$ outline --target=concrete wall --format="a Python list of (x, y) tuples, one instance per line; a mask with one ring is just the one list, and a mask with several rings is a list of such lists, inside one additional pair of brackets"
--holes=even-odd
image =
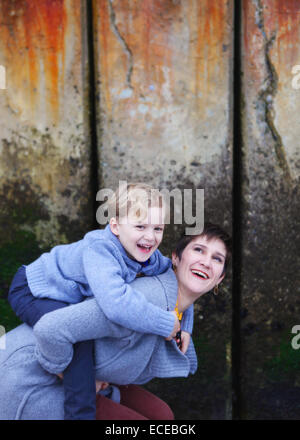
[[(224, 1), (212, 2), (208, 0), (201, 1), (147, 0), (94, 0), (95, 22), (95, 39), (98, 115), (99, 177), (103, 187), (114, 188), (120, 179), (149, 182), (158, 188), (204, 188), (205, 202), (205, 219), (221, 223), (230, 231), (231, 217), (232, 163), (232, 76), (233, 2)], [(230, 418), (231, 391), (230, 374), (231, 320), (231, 300), (228, 282), (216, 303), (211, 294), (201, 300), (197, 306), (195, 332), (197, 336), (200, 368), (196, 376), (183, 384), (179, 381), (158, 381), (148, 387), (169, 401), (178, 417), (197, 418)], [(168, 227), (161, 248), (169, 256), (179, 232), (176, 227)], [(186, 391), (178, 403), (178, 395), (184, 386)], [(207, 352), (203, 360), (202, 351)]]
[(299, 125), (297, 121), (300, 108), (300, 92), (293, 87), (292, 67), (300, 62), (300, 3), (295, 1), (259, 0), (246, 0), (243, 6), (243, 92), (244, 110), (242, 115), (243, 129), (243, 229), (242, 316), (242, 358), (243, 364), (242, 371), (246, 416), (250, 418), (300, 418), (293, 401), (286, 397), (286, 392), (281, 392), (282, 383), (294, 390), (299, 386), (298, 371), (300, 359), (298, 352), (291, 348), (292, 326), (299, 324), (300, 301), (299, 296), (299, 156)]
[(82, 74), (85, 60), (83, 51), (84, 39), (82, 34), (80, 1), (75, 8), (73, 0), (42, 1), (28, 0), (0, 1), (0, 62), (6, 69), (6, 90), (0, 90), (0, 157), (1, 243), (13, 239), (17, 230), (30, 231), (40, 245), (46, 247), (58, 242), (66, 242), (76, 235), (81, 234), (92, 221), (91, 204), (91, 195), (89, 191), (90, 169), (90, 147), (85, 125), (85, 115), (88, 111), (84, 85), (85, 78)]

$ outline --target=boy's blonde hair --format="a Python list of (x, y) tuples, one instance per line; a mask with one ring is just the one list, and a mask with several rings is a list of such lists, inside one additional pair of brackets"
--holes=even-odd
[(166, 214), (166, 204), (163, 195), (156, 189), (145, 183), (133, 183), (121, 182), (118, 188), (106, 202), (109, 215), (109, 217), (115, 217), (119, 222), (129, 216), (136, 221), (146, 221), (148, 214), (148, 209), (151, 207), (158, 207), (162, 209), (163, 214), (162, 219), (164, 219)]

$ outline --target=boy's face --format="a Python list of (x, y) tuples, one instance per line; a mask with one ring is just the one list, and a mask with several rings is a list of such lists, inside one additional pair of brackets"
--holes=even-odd
[(158, 247), (162, 241), (164, 228), (163, 217), (163, 210), (158, 207), (150, 207), (148, 210), (148, 215), (146, 219), (142, 221), (140, 221), (129, 214), (126, 219), (122, 218), (122, 222), (118, 222), (114, 217), (110, 221), (110, 226), (111, 230), (119, 239), (125, 250), (130, 257), (139, 262), (146, 262)]

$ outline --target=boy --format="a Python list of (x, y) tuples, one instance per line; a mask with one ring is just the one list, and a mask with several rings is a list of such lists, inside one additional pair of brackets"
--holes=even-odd
[[(68, 304), (80, 302), (86, 297), (95, 296), (99, 306), (111, 321), (136, 331), (158, 334), (170, 340), (181, 328), (175, 312), (165, 311), (147, 302), (142, 294), (133, 291), (129, 284), (139, 274), (149, 276), (165, 272), (172, 263), (157, 250), (163, 236), (165, 207), (161, 195), (148, 185), (136, 183), (121, 186), (107, 203), (108, 209), (114, 208), (115, 213), (104, 230), (97, 230), (87, 233), (82, 240), (68, 245), (55, 246), (49, 253), (44, 253), (35, 261), (26, 267), (19, 268), (11, 286), (8, 299), (16, 314), (25, 322), (33, 326), (43, 314)], [(74, 344), (74, 353), (72, 361), (64, 372), (65, 406), (65, 419), (95, 419), (95, 404), (96, 396), (92, 354), (93, 341)], [(183, 326), (185, 330), (190, 328), (193, 310), (191, 308)], [(143, 321), (135, 318), (143, 315)]]

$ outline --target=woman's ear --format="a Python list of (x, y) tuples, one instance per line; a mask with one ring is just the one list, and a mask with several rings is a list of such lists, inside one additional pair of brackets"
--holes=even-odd
[(218, 284), (220, 284), (223, 280), (225, 276), (225, 272), (223, 272), (223, 273), (220, 277), (218, 281)]
[(119, 236), (119, 224), (116, 218), (114, 217), (112, 217), (109, 222), (110, 227), (111, 231), (114, 235)]
[(173, 267), (177, 267), (178, 261), (178, 257), (175, 252), (172, 252), (172, 261)]

